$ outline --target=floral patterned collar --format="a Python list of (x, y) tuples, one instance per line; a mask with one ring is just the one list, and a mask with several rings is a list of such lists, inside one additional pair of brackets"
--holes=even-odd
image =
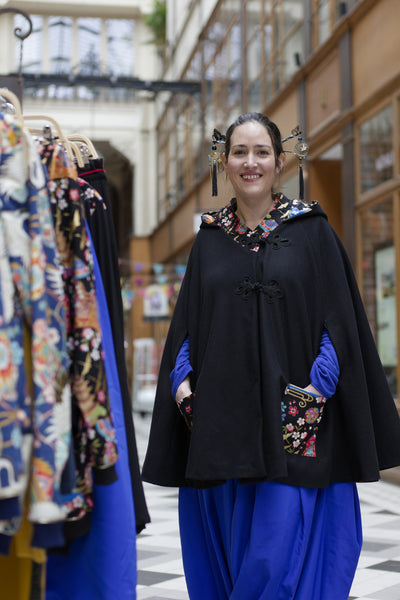
[(274, 200), (272, 208), (255, 229), (251, 229), (242, 222), (237, 215), (237, 202), (235, 198), (232, 198), (228, 205), (216, 212), (202, 214), (202, 222), (207, 225), (215, 224), (220, 227), (238, 243), (248, 248), (252, 251), (257, 252), (262, 244), (268, 236), (279, 224), (296, 216), (310, 212), (312, 210), (311, 205), (303, 201), (287, 199), (282, 193), (274, 195)]

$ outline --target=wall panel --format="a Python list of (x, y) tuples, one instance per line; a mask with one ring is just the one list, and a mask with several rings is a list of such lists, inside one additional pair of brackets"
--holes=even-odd
[(382, 0), (375, 3), (375, 5), (356, 26), (352, 33), (353, 79), (354, 104), (357, 105), (399, 73), (400, 38), (399, 33), (399, 23), (400, 9), (399, 0)]
[(340, 112), (340, 69), (338, 52), (335, 50), (318, 68), (309, 75), (306, 82), (306, 94), (307, 116), (308, 132), (311, 134), (316, 131), (323, 124)]

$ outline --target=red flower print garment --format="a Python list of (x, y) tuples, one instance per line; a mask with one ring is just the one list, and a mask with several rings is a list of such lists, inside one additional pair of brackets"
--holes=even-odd
[(321, 420), (326, 399), (325, 397), (309, 393), (302, 388), (290, 384), (286, 387), (284, 399), (281, 403), (282, 410), (283, 434), (284, 445), (285, 451), (291, 454), (300, 454), (303, 456), (316, 457), (316, 438), (319, 424)]
[(48, 184), (58, 246), (64, 270), (63, 274), (68, 302), (68, 345), (71, 358), (71, 369), (73, 400), (73, 425), (75, 458), (77, 473), (77, 486), (73, 494), (67, 498), (70, 518), (79, 518), (92, 508), (92, 496), (93, 478), (100, 484), (115, 481), (114, 465), (118, 457), (108, 393), (93, 272), (93, 258), (84, 218), (84, 211), (76, 169), (61, 146), (50, 143), (40, 145), (41, 156), (51, 178)]

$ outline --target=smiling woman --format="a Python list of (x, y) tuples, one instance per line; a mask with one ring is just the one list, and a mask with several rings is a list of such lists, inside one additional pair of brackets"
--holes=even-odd
[(386, 380), (347, 254), (318, 203), (287, 198), (273, 189), (285, 161), (279, 128), (261, 113), (241, 115), (226, 131), (223, 165), (236, 194), (223, 209), (202, 215), (202, 224), (194, 243), (166, 342), (160, 370), (143, 478), (158, 485), (179, 486), (180, 532), (185, 573), (190, 600), (311, 600), (347, 600), (361, 549), (362, 534), (356, 482), (379, 480), (379, 469), (400, 465), (400, 420)]
[(259, 224), (272, 207), (273, 203), (273, 185), (282, 168), (285, 159), (280, 138), (269, 124), (269, 120), (262, 115), (255, 118), (253, 114), (250, 119), (241, 119), (236, 127), (228, 129), (225, 146), (225, 152), (222, 158), (223, 165), (236, 193), (237, 209), (236, 213), (244, 224), (253, 229)]

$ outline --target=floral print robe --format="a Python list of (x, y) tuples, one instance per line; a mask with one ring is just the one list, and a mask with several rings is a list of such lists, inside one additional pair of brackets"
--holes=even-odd
[(114, 467), (117, 457), (117, 451), (114, 427), (112, 421), (103, 356), (102, 343), (94, 281), (92, 251), (86, 231), (83, 203), (75, 165), (71, 162), (62, 146), (48, 141), (38, 146), (43, 163), (48, 172), (48, 186), (58, 248), (61, 256), (63, 275), (67, 298), (67, 326), (68, 344), (71, 360), (71, 369), (74, 449), (77, 484), (72, 493), (66, 496), (69, 520), (75, 520), (88, 515), (93, 505), (93, 482), (108, 483), (116, 479)]
[[(22, 500), (31, 474), (29, 520), (40, 523), (59, 521), (64, 515), (60, 490), (61, 476), (69, 453), (71, 429), (70, 389), (68, 382), (69, 359), (66, 344), (65, 322), (66, 316), (66, 300), (44, 172), (32, 139), (21, 123), (11, 115), (0, 115), (0, 441), (0, 518), (4, 513), (4, 501), (8, 500), (8, 516), (15, 517), (15, 521), (2, 521), (0, 531), (11, 535), (18, 526)], [(28, 363), (31, 367), (31, 374), (27, 368)]]

